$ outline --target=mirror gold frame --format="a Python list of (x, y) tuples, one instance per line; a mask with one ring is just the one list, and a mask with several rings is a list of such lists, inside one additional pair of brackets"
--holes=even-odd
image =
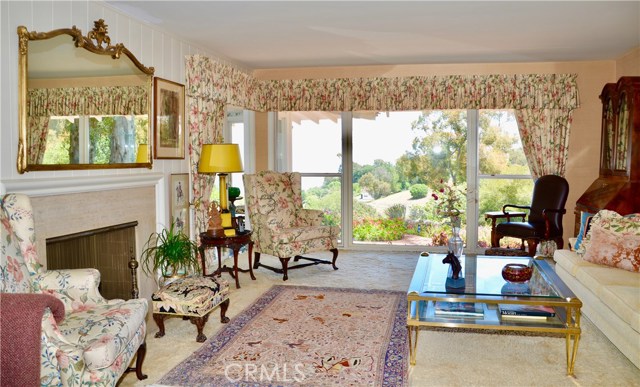
[[(152, 168), (152, 162), (152, 121), (151, 111), (152, 97), (152, 89), (154, 68), (145, 66), (121, 43), (112, 46), (107, 31), (107, 26), (102, 18), (94, 22), (94, 28), (85, 37), (76, 26), (44, 32), (29, 31), (23, 26), (17, 27), (19, 60), (18, 99), (19, 109), (18, 120), (19, 127), (17, 165), (17, 169), (20, 174), (29, 171), (93, 169), (122, 168)], [(134, 76), (140, 78), (148, 99), (144, 105), (147, 111), (147, 146), (140, 141), (138, 151), (147, 153), (146, 160), (143, 153), (136, 157), (136, 162), (96, 164), (38, 164), (29, 162), (28, 103), (28, 84), (29, 42), (52, 39), (66, 34), (71, 37), (69, 44), (74, 44), (76, 48), (86, 50), (91, 53), (101, 56), (109, 56), (114, 60), (119, 60), (123, 54), (132, 62), (123, 65), (139, 70), (139, 74)], [(116, 75), (102, 74), (104, 79), (117, 79)], [(100, 59), (92, 56), (90, 62)]]

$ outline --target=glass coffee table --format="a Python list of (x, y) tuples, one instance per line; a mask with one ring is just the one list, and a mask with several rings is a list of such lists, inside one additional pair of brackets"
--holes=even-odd
[[(445, 254), (432, 254), (422, 253), (417, 264), (407, 295), (408, 303), (407, 325), (409, 333), (410, 355), (410, 365), (416, 365), (416, 349), (420, 326), (471, 329), (502, 330), (561, 334), (565, 336), (566, 348), (567, 374), (572, 376), (581, 332), (580, 321), (582, 303), (556, 274), (553, 268), (543, 259), (468, 255), (461, 258), (462, 270), (460, 275), (464, 280), (452, 280), (448, 264), (442, 264)], [(555, 313), (553, 317), (532, 317), (514, 318), (502, 317), (498, 305), (504, 305), (505, 308), (512, 304), (520, 305), (552, 307)], [(524, 283), (509, 283), (502, 278), (502, 268), (508, 263), (532, 264), (533, 270), (532, 278)], [(454, 303), (472, 303), (474, 309), (471, 313), (451, 314), (441, 308), (443, 302)]]

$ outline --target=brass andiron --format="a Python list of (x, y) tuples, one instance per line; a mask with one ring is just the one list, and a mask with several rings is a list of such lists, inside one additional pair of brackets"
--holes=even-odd
[(137, 282), (137, 274), (136, 274), (138, 266), (139, 266), (138, 262), (135, 257), (134, 249), (130, 247), (130, 257), (131, 257), (128, 263), (128, 267), (129, 267), (131, 271), (132, 281), (132, 298), (136, 300), (139, 296), (139, 290)]

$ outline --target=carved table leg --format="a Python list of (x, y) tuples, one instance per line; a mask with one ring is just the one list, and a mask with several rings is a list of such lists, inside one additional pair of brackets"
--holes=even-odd
[(238, 258), (239, 248), (241, 247), (234, 247), (233, 250), (234, 257), (234, 261), (233, 272), (235, 277), (236, 287), (238, 289), (240, 288), (238, 270)]
[(164, 337), (165, 333), (164, 320), (167, 316), (164, 314), (160, 314), (154, 313), (153, 316), (154, 320), (158, 326), (159, 330), (155, 335), (156, 338)]
[[(253, 269), (252, 260), (253, 246), (253, 242), (250, 241), (248, 245), (248, 254), (249, 268), (250, 276), (252, 280), (256, 280), (256, 277), (254, 276)], [(255, 253), (258, 254), (260, 253)]]

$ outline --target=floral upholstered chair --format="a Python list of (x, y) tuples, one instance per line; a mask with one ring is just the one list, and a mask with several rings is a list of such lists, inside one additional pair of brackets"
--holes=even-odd
[[(106, 300), (99, 293), (100, 274), (96, 269), (44, 270), (36, 255), (33, 214), (29, 198), (20, 194), (8, 194), (0, 198), (0, 229), (1, 233), (0, 248), (3, 257), (0, 263), (0, 297), (11, 298), (8, 293), (52, 295), (63, 303), (64, 315), (57, 324), (50, 310), (45, 310), (41, 318), (41, 337), (35, 337), (35, 345), (40, 347), (40, 359), (18, 359), (23, 366), (32, 361), (40, 373), (41, 386), (58, 385), (70, 386), (79, 385), (114, 386), (126, 370), (135, 370), (139, 380), (144, 378), (141, 368), (145, 353), (147, 299), (115, 300)], [(3, 308), (2, 315), (11, 314), (13, 319), (26, 319), (20, 311)], [(3, 337), (20, 338), (26, 334), (19, 331), (9, 332), (2, 330)], [(137, 353), (136, 368), (127, 368)], [(3, 353), (10, 348), (2, 347)]]
[[(291, 173), (280, 173), (272, 171), (263, 171), (256, 174), (247, 174), (243, 176), (248, 215), (253, 231), (252, 237), (255, 255), (254, 268), (262, 266), (278, 273), (283, 273), (283, 280), (288, 280), (288, 270), (318, 264), (332, 264), (333, 268), (337, 270), (335, 263), (338, 255), (337, 242), (339, 227), (322, 225), (323, 212), (319, 210), (304, 209), (302, 205), (301, 188), (301, 175), (295, 172)], [(260, 257), (261, 253), (272, 255), (280, 258), (282, 269), (271, 267), (260, 263)], [(333, 253), (332, 261), (313, 258), (303, 257), (302, 254), (327, 250)], [(302, 259), (310, 262), (289, 267), (288, 264), (291, 257), (296, 261)]]

